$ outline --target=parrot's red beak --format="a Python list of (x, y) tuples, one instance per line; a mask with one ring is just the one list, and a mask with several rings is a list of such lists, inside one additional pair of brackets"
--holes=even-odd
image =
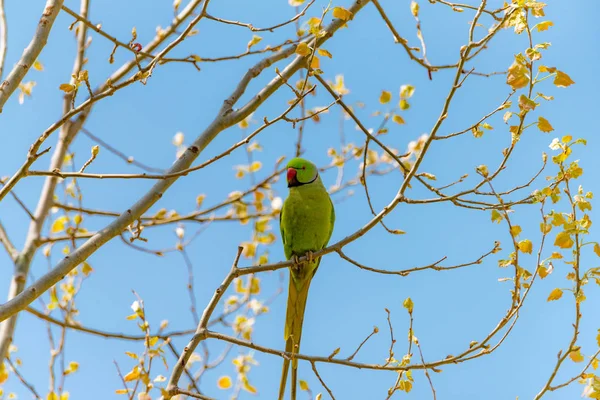
[(287, 177), (288, 187), (290, 187), (295, 186), (298, 182), (296, 177), (297, 171), (293, 168), (288, 168), (287, 173)]

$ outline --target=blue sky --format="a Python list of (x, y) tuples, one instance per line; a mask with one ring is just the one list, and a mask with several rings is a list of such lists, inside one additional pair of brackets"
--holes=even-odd
[[(381, 332), (364, 346), (355, 361), (381, 364), (388, 355), (389, 340), (385, 309), (391, 310), (398, 358), (405, 353), (408, 318), (401, 301), (410, 296), (415, 303), (414, 329), (428, 361), (455, 354), (491, 331), (510, 304), (509, 284), (497, 281), (510, 272), (498, 268), (496, 261), (509, 253), (506, 227), (490, 223), (489, 213), (442, 205), (400, 205), (386, 220), (389, 226), (407, 231), (406, 235), (390, 236), (379, 225), (344, 251), (369, 266), (393, 269), (424, 265), (447, 255), (449, 264), (471, 261), (491, 248), (494, 240), (501, 240), (505, 250), (480, 265), (451, 272), (422, 272), (405, 277), (375, 275), (358, 269), (332, 254), (324, 259), (311, 287), (303, 334), (302, 353), (326, 356), (339, 346), (347, 357), (376, 325)], [(219, 64), (203, 63), (200, 73), (188, 64), (167, 64), (157, 68), (147, 85), (135, 84), (96, 104), (85, 127), (125, 153), (155, 167), (166, 168), (175, 160), (174, 133), (183, 131), (187, 144), (207, 126), (246, 70), (259, 59), (251, 57)], [(538, 90), (557, 99), (545, 103), (529, 118), (546, 117), (556, 130), (548, 135), (533, 128), (526, 132), (496, 186), (499, 191), (526, 182), (537, 170), (552, 138), (567, 134), (588, 139), (588, 147), (577, 148), (575, 156), (586, 172), (580, 181), (585, 190), (598, 191), (598, 161), (594, 156), (600, 149), (595, 133), (598, 52), (596, 46), (600, 31), (595, 19), (600, 7), (595, 0), (550, 3), (545, 13), (555, 26), (534, 36), (534, 42), (552, 42), (541, 63), (566, 71), (576, 83), (567, 89), (556, 88), (547, 80)], [(410, 62), (370, 4), (355, 19), (324, 46), (334, 57), (320, 60), (324, 78), (330, 80), (342, 73), (350, 93), (344, 98), (350, 105), (360, 100), (367, 106), (356, 112), (368, 127), (376, 127), (382, 119), (370, 114), (388, 109), (377, 101), (382, 90), (390, 90), (397, 105), (399, 86), (410, 83), (416, 87), (410, 109), (403, 113), (406, 125), (389, 124), (389, 133), (381, 138), (390, 146), (404, 151), (408, 143), (431, 129), (451, 85), (452, 73), (436, 72), (430, 82), (424, 69)], [(570, 340), (573, 305), (570, 295), (550, 304), (545, 300), (552, 288), (569, 286), (564, 279), (569, 267), (557, 261), (554, 274), (536, 284), (511, 336), (494, 354), (431, 374), (439, 399), (531, 399), (545, 383), (558, 351)], [(148, 318), (155, 328), (166, 318), (174, 330), (194, 327), (189, 311), (186, 267), (180, 254), (171, 253), (161, 258), (129, 249), (116, 238), (88, 259), (94, 270), (78, 297), (81, 324), (113, 332), (139, 333), (133, 322), (126, 320), (136, 290), (145, 301)], [(24, 81), (36, 80), (32, 97), (19, 106), (16, 95), (5, 105), (0, 122), (6, 145), (0, 147), (0, 176), (11, 175), (22, 163), (33, 140), (60, 116), (63, 101), (58, 86), (70, 79), (75, 47), (69, 16), (61, 12), (40, 59), (45, 71), (30, 71)], [(141, 344), (109, 340), (71, 331), (67, 336), (66, 360), (78, 360), (81, 369), (65, 383), (72, 398), (117, 398), (113, 391), (121, 387), (112, 360), (126, 372), (134, 364), (124, 351), (141, 352)], [(435, 142), (421, 169), (436, 175), (440, 185), (449, 183), (481, 164), (496, 165), (511, 137), (499, 114), (489, 122), (496, 128), (477, 140), (470, 133), (451, 141)], [(250, 229), (232, 221), (211, 224), (188, 249), (195, 271), (195, 293), (200, 309), (229, 270), (238, 243), (249, 239)], [(236, 180), (234, 165), (247, 163), (246, 152), (240, 149), (218, 163), (180, 179), (149, 212), (165, 207), (183, 213), (194, 210), (196, 195), (206, 194), (205, 205), (217, 204), (232, 191), (250, 188), (250, 179)], [(172, 1), (155, 2), (107, 0), (91, 4), (90, 19), (126, 42), (134, 25), (143, 44), (154, 36), (156, 25), (168, 26), (172, 17)], [(442, 5), (421, 1), (421, 18), (429, 59), (434, 64), (454, 63), (465, 40), (472, 13), (454, 13)], [(440, 135), (462, 130), (499, 105), (510, 91), (503, 76), (488, 78), (471, 76), (457, 93)], [(47, 359), (50, 352), (44, 323), (25, 313), (20, 317), (15, 338), (23, 373), (44, 396), (48, 382)], [(242, 53), (253, 34), (249, 30), (205, 20), (198, 25), (199, 33), (173, 51), (172, 56), (212, 57)], [(321, 375), (339, 399), (384, 398), (395, 374), (319, 364)], [(86, 207), (123, 211), (152, 186), (151, 181), (80, 180)], [(285, 1), (240, 2), (232, 0), (212, 1), (207, 11), (216, 16), (264, 27), (285, 20), (296, 13)], [(9, 70), (31, 38), (44, 1), (6, 3), (10, 38), (6, 66)], [(327, 148), (339, 146), (340, 109), (333, 109), (317, 124), (309, 122), (305, 128), (304, 155), (320, 165), (328, 164)], [(514, 55), (528, 47), (526, 36), (503, 30), (472, 66), (482, 73), (506, 70)], [(293, 156), (297, 133), (288, 124), (280, 123), (268, 128), (257, 138), (265, 150), (254, 156), (264, 164), (256, 178), (267, 177), (279, 155)], [(363, 191), (356, 186), (354, 195), (336, 205), (337, 222), (331, 241), (341, 240), (371, 219)], [(107, 62), (113, 44), (94, 33), (87, 66), (92, 86), (99, 85), (131, 55), (119, 49), (113, 65)], [(253, 340), (259, 344), (282, 349), (285, 294), (270, 305), (270, 312), (257, 320)], [(262, 399), (275, 398), (282, 361), (279, 357), (254, 354), (260, 365), (249, 374)], [(0, 203), (0, 217), (16, 246), (22, 247), (29, 219), (9, 196)], [(595, 287), (587, 287), (580, 343), (586, 356), (597, 350), (594, 314), (600, 300)], [(418, 46), (408, 1), (382, 1), (382, 5), (402, 35)], [(387, 205), (401, 183), (399, 173), (369, 179), (375, 207)], [(536, 206), (517, 208), (512, 218), (523, 227), (523, 235), (539, 245), (539, 210)], [(235, 373), (230, 359), (238, 354), (235, 349), (220, 369), (207, 373), (201, 385), (205, 393), (220, 399), (230, 396), (215, 386), (218, 376)], [(88, 171), (98, 173), (137, 171), (103, 149)], [(198, 159), (207, 160), (243, 137), (244, 132), (235, 126), (221, 133)], [(281, 89), (254, 114), (255, 121), (278, 116), (292, 93)], [(34, 209), (43, 180), (32, 176), (21, 181), (14, 191)], [(177, 241), (172, 227), (147, 231), (150, 248), (172, 247)], [(397, 393), (395, 398), (430, 398), (430, 388), (423, 374), (417, 372), (411, 394)], [(279, 287), (280, 272), (262, 274), (260, 299), (268, 299)], [(0, 252), (0, 290), (7, 290), (12, 268), (6, 254)], [(80, 134), (73, 146), (80, 166), (94, 143)], [(242, 103), (275, 76), (271, 68), (250, 84)], [(343, 123), (346, 140), (361, 146), (365, 139), (350, 120)], [(307, 380), (314, 393), (324, 392), (307, 363), (300, 366), (300, 377)], [(291, 26), (273, 34), (263, 34), (261, 45), (278, 43), (294, 33)], [(583, 388), (577, 385), (545, 396), (549, 399), (576, 398)], [(18, 394), (21, 399), (31, 396), (13, 376), (3, 388)], [(326, 106), (331, 100), (323, 90), (308, 100), (308, 107)], [(557, 382), (573, 376), (581, 367), (567, 360)], [(48, 262), (38, 253), (32, 271), (36, 277), (47, 271)], [(88, 230), (104, 227), (111, 218), (88, 218)], [(273, 262), (284, 258), (279, 242), (268, 248)], [(595, 256), (588, 250), (581, 259), (586, 268), (595, 266)], [(353, 177), (358, 169), (358, 161), (347, 164), (344, 176)], [(306, 16), (318, 16), (325, 2), (318, 0)], [(279, 197), (287, 194), (283, 181), (273, 186)], [(334, 184), (335, 171), (322, 175), (327, 186)], [(416, 187), (407, 194), (419, 199), (428, 195)], [(35, 169), (47, 169), (48, 156), (37, 161)], [(523, 259), (530, 271), (536, 263), (531, 255)], [(210, 341), (213, 357), (224, 345)], [(54, 247), (52, 265), (60, 259), (60, 246)], [(179, 350), (185, 346), (188, 338), (174, 341)], [(70, 0), (64, 3), (77, 11), (79, 2)], [(491, 9), (501, 6), (501, 1), (489, 1)], [(200, 227), (188, 225), (188, 236)], [(536, 187), (544, 185), (544, 172)]]

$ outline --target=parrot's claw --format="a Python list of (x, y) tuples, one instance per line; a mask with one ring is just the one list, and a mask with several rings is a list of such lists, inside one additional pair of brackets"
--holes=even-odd
[(307, 259), (308, 263), (312, 263), (313, 261), (313, 253), (312, 251), (308, 251), (306, 254)]
[(292, 261), (294, 265), (298, 265), (300, 263), (299, 258), (297, 255), (292, 255), (291, 260)]

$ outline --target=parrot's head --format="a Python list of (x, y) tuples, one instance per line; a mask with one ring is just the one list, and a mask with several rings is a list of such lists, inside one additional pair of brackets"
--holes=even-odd
[(296, 187), (315, 182), (319, 176), (317, 167), (309, 161), (301, 158), (292, 158), (287, 165), (287, 182), (289, 188)]

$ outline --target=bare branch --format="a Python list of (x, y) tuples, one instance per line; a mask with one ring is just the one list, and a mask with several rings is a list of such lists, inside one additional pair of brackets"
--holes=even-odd
[(243, 250), (243, 247), (238, 247), (237, 253), (231, 269), (222, 284), (218, 287), (203, 313), (194, 337), (185, 349), (173, 370), (167, 386), (167, 390), (170, 396), (177, 394), (177, 386), (185, 365), (186, 365), (191, 355), (199, 343), (206, 338), (207, 325), (211, 315), (215, 309), (226, 290), (236, 276), (238, 269), (238, 262)]
[(315, 362), (311, 362), (311, 366), (316, 376), (320, 382), (321, 384), (326, 390), (330, 396), (332, 400), (335, 400), (335, 395), (334, 397), (333, 393), (330, 388), (326, 385), (324, 381), (321, 377), (316, 367), (316, 363)]
[[(424, 372), (428, 381), (429, 382), (433, 397), (433, 400), (436, 400), (436, 392), (431, 378), (428, 369), (425, 369)], [(425, 364), (425, 362), (421, 346), (418, 340), (415, 343), (417, 346), (419, 352), (420, 358), (422, 364)]]
[(191, 392), (187, 390), (176, 388), (174, 390), (172, 395), (182, 394), (183, 395), (198, 399), (207, 400), (216, 400), (216, 399), (202, 395), (198, 393)]
[(358, 262), (349, 257), (340, 249), (335, 250), (341, 258), (358, 267), (358, 268), (373, 272), (382, 274), (406, 276), (411, 273), (431, 269), (437, 271), (453, 270), (475, 265), (481, 264), (485, 258), (497, 252), (500, 246), (499, 242), (496, 242), (493, 248), (473, 261), (456, 265), (446, 266), (438, 265), (448, 257), (445, 257), (431, 264), (424, 266), (411, 268), (395, 271), (385, 270), (369, 267)]
[(350, 355), (347, 359), (349, 361), (351, 361), (358, 353), (362, 347), (371, 337), (379, 332), (379, 329), (376, 327), (374, 327), (373, 331), (364, 339), (355, 351), (355, 352)]
[(31, 383), (27, 381), (16, 367), (9, 357), (7, 357), (6, 360), (10, 367), (12, 371), (17, 377), (20, 381), (31, 393), (34, 397), (34, 398), (38, 400), (42, 400), (42, 398), (38, 393), (35, 388)]
[(10, 240), (6, 231), (1, 222), (0, 224), (0, 241), (5, 248), (9, 255), (12, 260), (15, 261), (19, 254), (19, 252), (18, 251)]
[(132, 157), (126, 155), (104, 141), (98, 137), (94, 135), (88, 130), (82, 127), (81, 132), (95, 142), (101, 145), (101, 146), (125, 161), (129, 164), (134, 165), (146, 171), (150, 172), (159, 173), (164, 173), (164, 170), (158, 168), (154, 168), (146, 165), (136, 160)]
[(214, 21), (226, 24), (235, 25), (248, 28), (253, 32), (257, 32), (266, 31), (272, 32), (276, 29), (284, 26), (296, 21), (304, 15), (310, 7), (316, 0), (311, 0), (304, 8), (304, 9), (292, 18), (282, 23), (277, 24), (273, 26), (265, 28), (255, 28), (252, 24), (246, 23), (242, 23), (238, 21), (232, 21), (219, 18), (213, 16), (209, 14), (204, 15), (206, 18)]
[[(71, 322), (61, 321), (54, 318), (31, 307), (27, 307), (26, 311), (37, 317), (54, 325), (102, 337), (112, 339), (119, 339), (129, 341), (142, 341), (146, 339), (146, 335), (131, 335), (111, 332), (85, 327), (77, 323)], [(168, 332), (164, 333), (158, 332), (152, 335), (164, 340), (165, 340), (171, 337), (186, 336), (195, 332), (194, 328), (189, 330)]]

